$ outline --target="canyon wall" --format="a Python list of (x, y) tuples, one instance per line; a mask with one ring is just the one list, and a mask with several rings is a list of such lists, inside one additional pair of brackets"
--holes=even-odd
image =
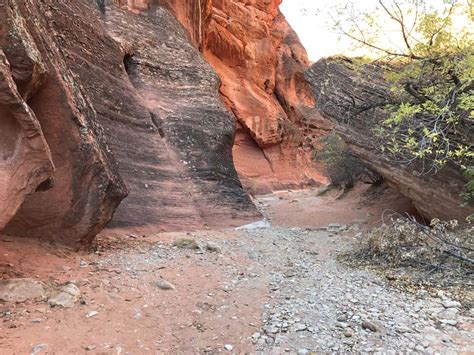
[(324, 120), (314, 108), (314, 99), (303, 73), (309, 65), (307, 55), (297, 36), (278, 9), (282, 0), (251, 1), (245, 0), (115, 0), (118, 5), (135, 12), (154, 12), (160, 4), (169, 7), (187, 30), (192, 41), (216, 71), (221, 80), (220, 91), (224, 102), (238, 120), (235, 143), (233, 151), (235, 164), (243, 183), (249, 191), (262, 193), (281, 188), (297, 188), (327, 182), (322, 169), (311, 159), (311, 153), (318, 140), (330, 127), (330, 123)]
[(303, 74), (309, 63), (304, 49), (278, 8), (282, 1), (214, 0), (85, 0), (70, 2), (28, 0), (0, 0), (0, 12), (6, 20), (1, 26), (0, 85), (2, 92), (0, 99), (1, 126), (0, 163), (0, 230), (8, 234), (50, 239), (75, 245), (87, 243), (106, 226), (135, 232), (164, 231), (240, 225), (261, 217), (240, 182), (253, 194), (289, 187), (296, 188), (325, 183), (326, 179), (310, 157), (317, 140), (330, 126), (320, 117)]
[(318, 137), (324, 134), (318, 122), (319, 118), (314, 106), (314, 99), (304, 77), (304, 71), (309, 65), (307, 55), (297, 36), (279, 10), (280, 0), (264, 1), (242, 1), (222, 0), (213, 2), (211, 19), (205, 32), (203, 48), (205, 56), (222, 79), (221, 93), (226, 104), (236, 116), (239, 122), (234, 149), (234, 157), (237, 168), (243, 181), (250, 190), (265, 191), (287, 187), (297, 188), (326, 182), (321, 167), (317, 167), (310, 156)]
[[(363, 160), (366, 165), (386, 178), (395, 188), (412, 201), (422, 215), (428, 219), (437, 218), (446, 220), (455, 219), (464, 222), (466, 217), (474, 213), (474, 203), (468, 204), (462, 208), (464, 203), (462, 195), (465, 191), (467, 180), (460, 169), (452, 164), (448, 164), (441, 169), (434, 173), (423, 174), (423, 168), (420, 164), (414, 163), (406, 165), (389, 158), (379, 151), (383, 141), (376, 137), (373, 131), (380, 121), (387, 117), (387, 113), (382, 109), (383, 103), (391, 100), (390, 87), (384, 78), (384, 72), (375, 66), (358, 66), (356, 71), (350, 58), (330, 58), (318, 61), (306, 73), (307, 78), (313, 88), (318, 108), (324, 117), (333, 123), (337, 131), (349, 145), (352, 151)], [(471, 145), (474, 138), (474, 125), (469, 125), (461, 128), (467, 138), (472, 140), (464, 144)], [(453, 139), (460, 139), (459, 135)]]
[[(1, 51), (1, 129), (2, 141), (0, 145), (2, 160), (1, 164), (0, 209), (3, 213), (0, 226), (6, 233), (65, 241), (73, 243), (91, 240), (110, 219), (114, 210), (127, 193), (127, 189), (118, 173), (116, 163), (107, 146), (102, 130), (97, 124), (97, 115), (81, 84), (70, 69), (67, 60), (73, 60), (63, 48), (64, 36), (53, 27), (66, 19), (58, 9), (66, 7), (55, 2), (27, 0), (23, 1), (1, 0), (0, 4), (1, 24), (0, 31)], [(77, 25), (79, 17), (70, 10), (69, 22)], [(79, 31), (72, 35), (79, 36)]]
[(67, 2), (28, 0), (0, 0), (0, 12), (9, 21), (1, 25), (0, 85), (2, 89), (0, 100), (2, 134), (13, 133), (0, 146), (0, 210), (4, 211), (0, 227), (7, 234), (51, 239), (77, 246), (90, 241), (111, 220), (110, 227), (128, 228), (134, 231), (192, 229), (219, 226), (235, 226), (261, 217), (241, 186), (232, 161), (232, 151), (235, 121), (221, 101), (219, 94), (219, 78), (194, 46), (188, 34), (168, 10), (160, 7), (148, 14), (138, 14), (120, 9), (113, 4), (86, 0)]

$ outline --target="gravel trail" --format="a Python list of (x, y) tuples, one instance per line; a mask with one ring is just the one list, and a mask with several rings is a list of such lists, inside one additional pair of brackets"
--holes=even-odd
[(70, 309), (48, 303), (49, 294), (44, 299), (17, 303), (0, 302), (0, 353), (60, 354), (65, 353), (130, 354), (255, 353), (270, 354), (349, 353), (400, 353), (441, 354), (474, 353), (474, 310), (466, 308), (441, 291), (435, 298), (422, 289), (409, 293), (393, 287), (389, 281), (370, 271), (352, 268), (338, 261), (338, 253), (355, 249), (361, 222), (360, 217), (370, 213), (361, 208), (347, 221), (340, 215), (332, 223), (328, 223), (329, 210), (324, 219), (324, 226), (312, 221), (308, 211), (307, 228), (279, 227), (275, 216), (283, 216), (291, 222), (291, 205), (306, 203), (310, 196), (306, 193), (294, 203), (295, 195), (266, 197), (257, 201), (269, 220), (237, 230), (142, 235), (100, 236), (95, 251), (79, 253), (27, 239), (16, 240), (0, 235), (0, 245), (3, 260), (0, 266), (3, 278), (33, 278), (52, 288), (77, 289), (81, 296), (73, 297)]

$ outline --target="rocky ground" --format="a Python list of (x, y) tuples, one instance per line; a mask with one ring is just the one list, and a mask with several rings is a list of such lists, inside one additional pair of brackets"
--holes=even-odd
[[(335, 200), (333, 196), (318, 197), (315, 190), (266, 196), (256, 201), (270, 220), (235, 230), (112, 237), (105, 234), (98, 239), (93, 251), (79, 253), (36, 241), (0, 237), (0, 273), (5, 280), (30, 277), (14, 290), (3, 293), (7, 286), (16, 286), (10, 281), (0, 282), (0, 299), (11, 299), (0, 303), (0, 354), (58, 354), (65, 353), (131, 354), (152, 353), (256, 353), (365, 352), (474, 353), (474, 331), (473, 312), (441, 292), (435, 298), (422, 289), (410, 294), (393, 287), (384, 279), (369, 271), (350, 268), (337, 260), (337, 255), (354, 247), (358, 240), (352, 236), (362, 232), (366, 223), (373, 224), (383, 212), (377, 204), (350, 200)], [(320, 219), (316, 210), (308, 210), (304, 221), (298, 206), (304, 203), (315, 207), (319, 202), (323, 216), (325, 207), (338, 210), (332, 223), (325, 217)], [(14, 296), (24, 296), (22, 302), (14, 303)], [(292, 219), (305, 226), (291, 226)], [(35, 296), (37, 300), (23, 300)]]

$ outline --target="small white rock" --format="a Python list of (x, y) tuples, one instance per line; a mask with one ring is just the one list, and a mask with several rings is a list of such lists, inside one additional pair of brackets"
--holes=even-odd
[(91, 311), (86, 314), (86, 318), (90, 318), (95, 316), (99, 314), (98, 313), (97, 311)]
[(35, 355), (41, 353), (42, 351), (47, 349), (48, 345), (46, 344), (38, 344), (33, 346), (30, 354), (33, 355)]
[(442, 303), (443, 307), (448, 308), (457, 308), (461, 307), (461, 303), (457, 301), (449, 300), (443, 300)]
[(167, 281), (163, 280), (157, 280), (155, 284), (159, 289), (166, 290), (174, 290), (175, 288), (175, 286), (171, 283)]

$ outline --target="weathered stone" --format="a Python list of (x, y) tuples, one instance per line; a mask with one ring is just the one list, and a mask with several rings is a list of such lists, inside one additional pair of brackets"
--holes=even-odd
[[(8, 132), (8, 140), (2, 140), (0, 151), (8, 162), (0, 164), (0, 231), (6, 225), (5, 232), (16, 235), (47, 238), (75, 245), (89, 242), (110, 220), (117, 206), (130, 190), (130, 196), (116, 212), (111, 227), (151, 228), (155, 230), (178, 230), (207, 227), (234, 226), (257, 219), (259, 214), (242, 188), (232, 162), (232, 151), (235, 123), (219, 96), (220, 80), (189, 40), (187, 33), (168, 10), (160, 6), (144, 17), (117, 8), (110, 0), (102, 10), (107, 11), (107, 24), (102, 24), (94, 1), (59, 2), (30, 0), (24, 1), (11, 0), (1, 10), (8, 23), (0, 31), (0, 43), (10, 64), (2, 59), (2, 68), (0, 110), (9, 118), (0, 132)], [(22, 155), (11, 158), (12, 146), (24, 146)], [(15, 140), (15, 136), (25, 130), (25, 125), (30, 128), (23, 141)], [(10, 45), (12, 38), (17, 41), (15, 49)]]
[(354, 336), (355, 334), (353, 330), (351, 329), (353, 328), (346, 328), (343, 333), (343, 334), (345, 337), (349, 337), (349, 338)]
[(81, 293), (78, 287), (72, 283), (67, 284), (62, 286), (53, 296), (48, 299), (48, 303), (51, 307), (60, 306), (58, 307), (71, 308), (76, 304), (80, 297)]
[[(383, 73), (378, 67), (368, 66), (354, 70), (350, 59), (336, 58), (329, 58), (318, 61), (305, 74), (313, 89), (314, 95), (318, 98), (317, 107), (323, 116), (335, 125), (336, 129), (348, 144), (354, 153), (361, 158), (366, 165), (383, 176), (405, 196), (411, 200), (421, 214), (428, 218), (437, 218), (449, 220), (454, 219), (461, 221), (474, 212), (474, 202), (462, 209), (463, 200), (462, 196), (467, 180), (461, 170), (449, 164), (435, 173), (429, 174), (420, 174), (421, 168), (416, 164), (406, 165), (393, 161), (380, 153), (380, 143), (373, 132), (373, 128), (388, 114), (377, 105), (390, 99), (390, 87), (383, 77)], [(470, 145), (474, 136), (474, 126), (472, 122), (465, 127), (457, 128), (464, 132), (463, 136), (472, 140), (465, 145)]]
[(221, 247), (218, 245), (212, 242), (207, 242), (206, 245), (206, 249), (211, 252), (218, 253), (222, 252), (221, 251)]
[[(221, 101), (219, 95), (219, 78), (190, 41), (187, 33), (169, 10), (160, 6), (146, 14), (138, 15), (111, 6), (107, 8), (106, 31), (121, 47), (110, 41), (106, 52), (116, 53), (98, 66), (97, 75), (91, 76), (88, 64), (94, 58), (87, 58), (83, 61), (75, 61), (73, 68), (83, 81), (99, 114), (98, 118), (105, 130), (109, 146), (118, 161), (121, 174), (130, 187), (131, 194), (116, 211), (110, 227), (125, 227), (130, 226), (163, 230), (185, 230), (208, 227), (235, 226), (244, 221), (252, 221), (259, 215), (240, 183), (232, 161), (232, 148), (235, 126), (235, 121)], [(112, 86), (100, 73), (109, 72), (113, 66), (115, 82)], [(69, 50), (74, 50), (82, 44), (73, 41)], [(98, 43), (92, 48), (96, 54), (102, 51)], [(125, 66), (113, 61), (125, 57)], [(118, 116), (115, 107), (121, 107)], [(89, 45), (83, 49), (92, 50)]]
[(234, 347), (230, 344), (225, 344), (224, 347), (224, 349), (228, 351), (232, 351)]
[(199, 249), (199, 246), (195, 239), (187, 238), (178, 238), (178, 239), (174, 241), (173, 246), (174, 246), (180, 249), (188, 249), (195, 250)]
[(157, 280), (155, 284), (159, 289), (166, 290), (174, 290), (175, 288), (175, 286), (171, 283), (165, 280)]
[(45, 68), (34, 42), (28, 33), (23, 20), (17, 13), (17, 7), (1, 6), (0, 11), (0, 16), (12, 30), (7, 32), (0, 31), (0, 179), (0, 230), (2, 230), (13, 217), (27, 196), (32, 193), (43, 183), (47, 182), (52, 177), (54, 168), (50, 151), (39, 122), (35, 114), (25, 101), (31, 97), (44, 80)]
[(25, 279), (20, 279), (0, 280), (0, 301), (9, 302), (14, 302), (19, 303), (24, 302), (28, 300), (32, 300), (45, 297), (45, 287), (39, 282), (29, 278), (23, 278)]
[(362, 322), (362, 328), (366, 329), (367, 330), (371, 330), (369, 331), (375, 332), (379, 331), (379, 329), (378, 325), (373, 322), (366, 320)]
[(94, 310), (89, 312), (84, 316), (87, 318), (91, 318), (97, 316), (99, 313), (96, 311)]
[[(25, 164), (29, 159), (27, 154), (17, 163), (27, 170), (15, 178), (14, 184), (22, 186), (21, 194), (25, 194), (23, 203), (9, 221), (4, 231), (14, 235), (47, 238), (75, 245), (90, 241), (110, 219), (115, 208), (126, 194), (126, 189), (116, 170), (115, 165), (97, 122), (96, 113), (81, 84), (71, 71), (68, 61), (72, 53), (65, 51), (64, 33), (78, 34), (84, 31), (72, 27), (100, 27), (99, 23), (91, 13), (85, 15), (85, 2), (62, 2), (29, 0), (25, 1), (9, 0), (7, 6), (0, 6), (1, 11), (6, 11), (7, 26), (2, 26), (0, 32), (2, 49), (11, 63), (13, 79), (16, 79), (19, 91), (29, 102), (17, 104), (16, 117), (23, 111), (23, 116), (29, 115), (28, 137), (36, 155), (31, 163)], [(10, 49), (12, 38), (25, 49)], [(4, 201), (0, 195), (0, 209), (4, 207)], [(13, 169), (14, 162), (8, 162)], [(53, 174), (53, 163), (56, 168)]]
[[(313, 109), (314, 101), (303, 74), (309, 63), (306, 51), (278, 8), (282, 0), (261, 1), (231, 0), (163, 0), (158, 2), (167, 6), (188, 31), (194, 45), (199, 49), (221, 78), (222, 99), (238, 120), (237, 132), (233, 151), (235, 164), (244, 185), (253, 192), (261, 193), (284, 187), (299, 187), (317, 184), (326, 180), (310, 156), (315, 139), (332, 126)], [(155, 0), (115, 0), (121, 5), (135, 12), (143, 11), (153, 12), (160, 8)]]
[(443, 300), (442, 303), (443, 307), (448, 308), (457, 308), (461, 307), (461, 303), (457, 301), (449, 300)]
[(48, 345), (46, 344), (37, 344), (33, 346), (31, 350), (31, 355), (35, 355), (39, 354), (48, 348)]

